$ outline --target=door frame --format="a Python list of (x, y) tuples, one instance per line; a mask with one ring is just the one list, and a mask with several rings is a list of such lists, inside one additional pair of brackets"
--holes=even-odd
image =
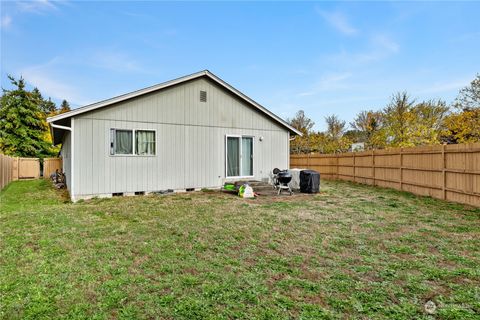
[[(254, 170), (255, 148), (255, 136), (251, 135), (226, 134), (225, 137), (225, 177), (226, 179), (237, 178), (243, 179), (244, 178), (254, 178)], [(252, 140), (252, 175), (242, 176), (243, 175), (235, 176), (228, 176), (228, 159), (227, 161), (228, 153), (228, 137), (239, 138), (240, 155), (239, 162), (239, 172), (241, 175), (242, 169), (242, 160), (243, 156), (242, 143), (242, 138), (251, 138)]]

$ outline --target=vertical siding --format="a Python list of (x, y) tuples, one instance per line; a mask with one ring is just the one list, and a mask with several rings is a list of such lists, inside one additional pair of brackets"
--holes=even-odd
[(66, 177), (66, 181), (67, 187), (70, 191), (71, 183), (71, 136), (70, 132), (67, 131), (65, 134), (61, 150), (61, 155), (63, 164), (63, 171)]
[[(273, 167), (288, 168), (289, 155), (288, 144), (289, 133), (286, 129), (206, 79), (199, 79), (178, 86), (75, 117), (75, 180), (74, 193), (78, 197), (120, 192), (153, 191), (168, 189), (177, 189), (211, 187), (220, 187), (225, 180), (225, 136), (231, 134), (254, 136), (254, 179), (266, 179)], [(157, 151), (155, 156), (110, 156), (110, 128), (125, 129), (151, 129), (156, 130)], [(207, 103), (199, 101), (199, 90), (207, 90)], [(263, 141), (258, 140), (262, 135)]]

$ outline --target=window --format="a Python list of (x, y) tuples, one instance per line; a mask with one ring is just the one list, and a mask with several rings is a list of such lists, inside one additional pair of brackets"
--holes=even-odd
[(155, 155), (156, 150), (155, 131), (151, 130), (137, 130), (115, 129), (111, 129), (111, 135), (110, 154), (113, 155)]
[(112, 133), (113, 138), (112, 145), (111, 144), (112, 150), (112, 154), (118, 154), (122, 155), (129, 154), (133, 154), (133, 131), (131, 130), (120, 130), (112, 129), (113, 135)]
[(247, 136), (226, 136), (226, 177), (253, 177), (253, 137)]
[(137, 130), (136, 132), (135, 130), (136, 138), (136, 145), (135, 147), (137, 156), (138, 155), (155, 155), (155, 132), (153, 131), (141, 130)]
[(240, 176), (240, 138), (238, 137), (233, 137), (229, 136), (228, 138), (227, 136), (227, 176)]

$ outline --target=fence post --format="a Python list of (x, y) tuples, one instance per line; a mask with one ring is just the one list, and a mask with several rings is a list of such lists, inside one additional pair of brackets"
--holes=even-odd
[(403, 190), (403, 148), (400, 148), (400, 190)]
[(12, 180), (18, 180), (19, 176), (19, 157), (14, 157), (12, 163)]
[(375, 150), (372, 150), (372, 166), (373, 182), (372, 181), (374, 187), (376, 182), (375, 179)]
[(0, 153), (0, 191), (3, 188), (4, 184), (5, 174), (3, 174), (7, 171), (5, 169), (6, 165), (3, 157)]
[(353, 155), (353, 181), (356, 182), (356, 169), (355, 156), (355, 152), (352, 151)]
[(442, 197), (445, 201), (446, 197), (446, 157), (445, 148), (445, 144), (443, 144), (442, 147)]
[(335, 174), (336, 180), (339, 180), (339, 159), (338, 155), (335, 155), (336, 165), (335, 163), (336, 170)]

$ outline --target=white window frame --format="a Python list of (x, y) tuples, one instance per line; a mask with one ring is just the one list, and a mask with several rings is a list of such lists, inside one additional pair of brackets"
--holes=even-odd
[[(157, 145), (157, 133), (156, 129), (140, 129), (118, 128), (110, 128), (109, 132), (110, 132), (109, 154), (113, 157), (156, 157), (158, 152)], [(147, 131), (154, 132), (155, 142), (155, 154), (151, 155), (137, 155), (136, 152), (136, 131)], [(122, 131), (131, 131), (132, 133), (132, 154), (119, 154), (113, 153), (112, 155), (112, 149), (114, 153), (115, 151), (115, 141), (113, 146), (111, 145), (112, 141), (112, 131), (116, 132), (117, 130)]]
[[(225, 178), (229, 179), (234, 178), (240, 179), (247, 178), (254, 178), (254, 173), (255, 145), (255, 136), (249, 135), (239, 135), (227, 134), (225, 137)], [(242, 176), (243, 175), (235, 176), (228, 176), (228, 158), (227, 160), (228, 154), (228, 138), (230, 137), (239, 138), (240, 140), (240, 154), (239, 171), (241, 174), (242, 170), (242, 160), (243, 156), (242, 143), (242, 138), (251, 138), (252, 140), (252, 175)]]
[[(157, 133), (155, 129), (135, 129), (134, 132), (134, 155), (140, 157), (152, 157), (156, 156), (157, 152)], [(155, 152), (154, 154), (140, 155), (136, 154), (136, 132), (138, 131), (142, 131), (153, 132), (154, 134), (154, 148)]]

